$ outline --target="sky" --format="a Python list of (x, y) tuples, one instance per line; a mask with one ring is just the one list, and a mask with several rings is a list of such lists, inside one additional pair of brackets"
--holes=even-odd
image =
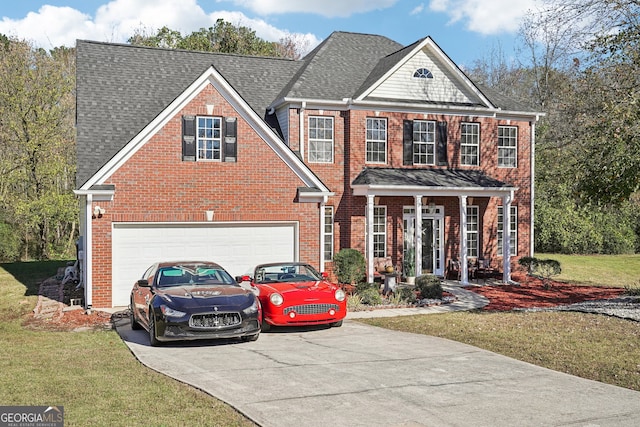
[(151, 35), (164, 25), (185, 35), (203, 28), (213, 27), (218, 18), (253, 29), (257, 36), (269, 41), (277, 41), (288, 34), (305, 41), (309, 51), (334, 31), (343, 31), (383, 35), (405, 46), (427, 36), (431, 37), (455, 63), (462, 67), (471, 67), (476, 60), (488, 59), (492, 52), (500, 52), (508, 59), (514, 57), (517, 44), (517, 33), (520, 22), (539, 0), (240, 0), (3, 0), (0, 4), (0, 34), (28, 41), (39, 47), (50, 49), (61, 46), (74, 47), (76, 39), (123, 43), (137, 30), (143, 29)]

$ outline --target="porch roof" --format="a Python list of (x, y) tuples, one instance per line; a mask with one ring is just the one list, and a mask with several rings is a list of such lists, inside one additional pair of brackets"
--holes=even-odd
[(438, 168), (421, 169), (370, 167), (365, 167), (353, 181), (351, 185), (355, 195), (375, 195), (386, 196), (423, 195), (458, 196), (463, 195), (484, 197), (497, 196), (502, 196), (517, 190), (515, 186), (491, 177), (479, 170), (442, 169)]

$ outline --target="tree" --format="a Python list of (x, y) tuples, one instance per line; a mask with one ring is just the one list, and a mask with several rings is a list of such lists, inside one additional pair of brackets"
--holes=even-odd
[(3, 155), (0, 159), (0, 217), (4, 223), (4, 233), (13, 236), (13, 242), (19, 235), (22, 259), (45, 259), (65, 253), (70, 253), (76, 232), (77, 202), (72, 192), (75, 176), (74, 101), (75, 56), (72, 49), (58, 48), (50, 52), (33, 48), (28, 42), (5, 38), (0, 45), (0, 140)]
[(290, 35), (283, 37), (279, 43), (266, 41), (258, 37), (254, 30), (244, 26), (232, 24), (219, 18), (213, 27), (203, 28), (184, 36), (180, 32), (163, 27), (154, 34), (148, 34), (148, 30), (144, 29), (136, 30), (133, 36), (128, 39), (129, 44), (174, 49), (196, 50), (200, 51), (249, 55), (293, 58), (297, 59), (306, 47), (303, 40)]

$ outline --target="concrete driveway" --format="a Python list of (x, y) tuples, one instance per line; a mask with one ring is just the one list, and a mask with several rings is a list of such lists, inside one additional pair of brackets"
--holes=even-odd
[(126, 344), (140, 361), (152, 369), (194, 386), (229, 404), (261, 426), (536, 426), (640, 426), (640, 393), (552, 371), (449, 340), (376, 328), (348, 319), (341, 328), (279, 329), (261, 335), (258, 341), (250, 343), (209, 341), (173, 344), (151, 348), (145, 331), (133, 331), (124, 319), (117, 322), (117, 329)]

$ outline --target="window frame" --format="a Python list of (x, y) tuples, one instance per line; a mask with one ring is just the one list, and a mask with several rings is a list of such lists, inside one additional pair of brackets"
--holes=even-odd
[[(323, 163), (330, 164), (334, 162), (334, 145), (335, 137), (334, 116), (310, 115), (307, 122), (308, 125), (307, 132), (308, 145), (307, 156), (309, 163)], [(330, 139), (318, 137), (318, 133), (322, 132), (326, 138), (327, 127), (319, 128), (317, 125), (317, 121), (323, 121), (325, 124), (330, 122), (330, 129), (331, 137)], [(323, 159), (319, 159), (318, 153), (324, 153)], [(315, 130), (315, 138), (312, 138), (312, 131)], [(312, 126), (312, 121), (316, 122), (316, 126)], [(312, 159), (312, 153), (315, 153), (315, 159)], [(323, 151), (317, 148), (322, 145)], [(328, 160), (324, 160), (324, 159), (328, 153)], [(315, 149), (312, 149), (312, 144), (315, 144)], [(330, 150), (327, 152), (327, 147)]]
[[(518, 136), (518, 126), (503, 125), (499, 125), (498, 128), (497, 155), (498, 163), (498, 167), (505, 168), (517, 168), (518, 162), (517, 158)], [(508, 129), (511, 133), (512, 131), (516, 134), (512, 135), (510, 134), (505, 136), (502, 132)]]
[(429, 69), (425, 67), (423, 67), (416, 69), (416, 70), (413, 74), (413, 78), (432, 79), (433, 79), (433, 74)]
[[(387, 153), (388, 127), (387, 118), (371, 117), (366, 117), (365, 136), (365, 163), (383, 164), (387, 164)], [(373, 122), (384, 123), (384, 129), (380, 131), (380, 128), (375, 129), (369, 125), (373, 123)], [(383, 134), (385, 138), (381, 139), (372, 138), (374, 133), (378, 135)], [(380, 146), (382, 146), (382, 150), (380, 150)]]
[[(471, 122), (462, 122), (460, 128), (460, 164), (463, 166), (479, 166), (480, 162), (480, 124)], [(474, 129), (476, 132), (470, 132), (469, 129)]]
[[(222, 162), (223, 158), (223, 117), (215, 116), (196, 116), (196, 161), (218, 162)], [(212, 127), (201, 126), (201, 122), (212, 122)], [(212, 157), (208, 158), (202, 155), (204, 153), (208, 153), (212, 153)], [(211, 143), (211, 148), (206, 147), (206, 143), (210, 141)], [(211, 131), (211, 136), (205, 135), (208, 129)], [(218, 137), (215, 137), (215, 132), (217, 130)], [(218, 126), (213, 126), (216, 121)], [(218, 155), (217, 159), (215, 156), (216, 152)]]
[(334, 206), (324, 206), (324, 228), (323, 232), (324, 236), (324, 242), (323, 255), (324, 261), (333, 261), (334, 243)]
[[(437, 125), (435, 120), (413, 120), (413, 154), (412, 160), (414, 165), (436, 165), (436, 127)], [(425, 141), (416, 140), (416, 134), (421, 135), (425, 135)], [(416, 130), (416, 125), (421, 125), (424, 124), (426, 129), (424, 130)], [(424, 147), (425, 151), (424, 153), (416, 152), (420, 147)], [(424, 157), (425, 161), (419, 161), (421, 157)], [(429, 137), (431, 137), (431, 141), (428, 141)], [(428, 161), (430, 157), (432, 161)]]
[[(517, 206), (511, 204), (510, 227), (510, 256), (517, 256), (518, 252), (517, 250), (518, 236), (518, 217), (517, 219), (518, 211)], [(497, 248), (497, 256), (503, 256), (503, 249), (504, 219), (504, 209), (502, 205), (498, 206), (497, 215), (497, 229), (496, 238), (498, 247)]]
[(374, 206), (372, 223), (373, 221), (373, 254), (374, 258), (381, 257), (386, 257), (387, 241), (387, 228), (386, 224), (387, 212), (387, 207), (383, 205), (384, 206)]
[(477, 258), (479, 254), (479, 232), (480, 228), (479, 219), (479, 205), (467, 205), (466, 210), (467, 232), (465, 237), (467, 245), (467, 257)]

